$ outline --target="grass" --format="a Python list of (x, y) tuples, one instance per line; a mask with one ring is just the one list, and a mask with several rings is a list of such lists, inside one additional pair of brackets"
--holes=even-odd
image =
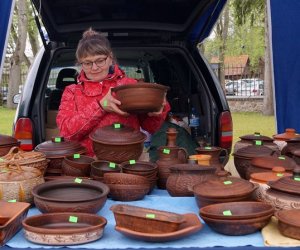
[[(276, 134), (275, 121), (274, 116), (264, 116), (259, 113), (255, 113), (246, 112), (242, 113), (232, 113), (233, 123), (233, 145), (238, 141), (240, 136), (248, 134), (252, 134), (255, 132), (259, 132), (263, 135), (267, 136), (272, 137), (272, 135)], [(12, 124), (14, 119), (15, 111), (17, 110), (0, 107), (0, 134), (12, 135)]]

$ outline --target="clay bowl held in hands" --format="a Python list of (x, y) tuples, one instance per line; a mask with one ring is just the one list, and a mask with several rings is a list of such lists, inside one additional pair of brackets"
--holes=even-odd
[(91, 157), (83, 155), (75, 154), (74, 155), (65, 157), (62, 163), (62, 171), (64, 175), (73, 176), (90, 176), (91, 163), (94, 161), (96, 161)]
[(38, 244), (49, 245), (73, 245), (82, 244), (90, 242), (97, 240), (102, 237), (105, 225), (108, 223), (105, 218), (98, 215), (93, 214), (81, 213), (73, 213), (67, 212), (65, 213), (53, 213), (37, 215), (26, 218), (23, 222), (23, 226), (24, 230), (25, 238), (30, 241)]
[(55, 180), (43, 183), (43, 184), (35, 186), (32, 191), (34, 198), (34, 202), (36, 206), (42, 213), (61, 212), (76, 212), (97, 213), (104, 205), (106, 201), (109, 190), (108, 186), (100, 182), (91, 180), (75, 178), (72, 180)]
[(204, 216), (209, 218), (234, 220), (239, 219), (251, 219), (260, 217), (268, 215), (273, 215), (274, 209), (271, 205), (266, 203), (253, 201), (243, 201), (239, 202), (233, 202), (214, 204), (203, 207), (200, 210), (200, 217)]
[(300, 240), (300, 209), (291, 209), (287, 210), (283, 209), (275, 213), (276, 218), (277, 216), (278, 222), (278, 228), (281, 234), (288, 237)]
[(131, 113), (140, 113), (157, 112), (162, 108), (165, 96), (169, 88), (169, 87), (163, 85), (152, 83), (140, 82), (136, 84), (130, 84), (118, 86), (111, 89), (115, 94), (117, 99), (121, 102), (120, 109), (126, 112)]

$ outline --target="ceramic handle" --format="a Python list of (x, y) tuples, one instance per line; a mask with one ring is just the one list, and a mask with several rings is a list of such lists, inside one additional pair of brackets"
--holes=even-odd
[(229, 155), (227, 149), (222, 148), (221, 152), (220, 150), (219, 158), (223, 151), (224, 153), (225, 151), (225, 155), (223, 161), (221, 162), (223, 166), (225, 166), (229, 160)]
[(182, 163), (186, 163), (188, 158), (188, 153), (186, 149), (181, 147), (180, 147), (178, 151), (178, 158)]

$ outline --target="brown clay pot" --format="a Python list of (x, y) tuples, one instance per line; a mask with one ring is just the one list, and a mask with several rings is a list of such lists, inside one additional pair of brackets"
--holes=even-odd
[(185, 164), (176, 164), (169, 168), (171, 172), (167, 180), (166, 184), (166, 188), (168, 192), (171, 196), (194, 196), (193, 190), (193, 186), (197, 184), (201, 183), (209, 179), (217, 178), (215, 174), (217, 168), (213, 167), (201, 166), (197, 165)]
[(93, 147), (96, 157), (100, 160), (104, 160), (112, 162), (121, 163), (125, 161), (132, 160), (137, 160), (141, 155), (143, 151), (144, 143), (146, 135), (140, 131), (124, 125), (120, 124), (113, 124), (105, 127), (96, 129), (89, 137), (93, 142)]
[(82, 177), (86, 176), (84, 177), (90, 176), (91, 164), (91, 163), (95, 161), (93, 158), (88, 156), (75, 154), (76, 155), (65, 157), (62, 163), (62, 171), (64, 175)]
[(92, 178), (103, 177), (105, 173), (120, 172), (122, 171), (121, 166), (118, 164), (111, 162), (102, 160), (98, 160), (91, 163), (91, 170), (90, 175)]
[(273, 135), (274, 140), (283, 141), (287, 141), (294, 138), (300, 137), (300, 135), (295, 132), (297, 131), (293, 128), (286, 128), (284, 133), (280, 133), (280, 134)]
[(300, 240), (300, 211), (299, 209), (285, 210), (285, 209), (275, 213), (276, 218), (277, 216), (278, 222), (278, 228), (281, 234), (287, 237), (295, 239)]
[(17, 147), (20, 145), (20, 141), (19, 143), (18, 140), (11, 136), (0, 134), (0, 157), (6, 155), (12, 147)]
[(297, 138), (293, 138), (286, 141), (286, 145), (283, 147), (281, 151), (282, 155), (286, 155), (292, 157), (294, 156), (293, 151), (298, 150), (300, 150), (300, 137), (295, 137)]

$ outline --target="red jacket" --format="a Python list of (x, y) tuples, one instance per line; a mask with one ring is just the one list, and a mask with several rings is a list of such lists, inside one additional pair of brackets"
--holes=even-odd
[(145, 130), (152, 134), (160, 128), (170, 109), (169, 103), (166, 105), (161, 115), (156, 117), (149, 117), (145, 114), (141, 115), (132, 115), (125, 117), (104, 111), (100, 105), (99, 102), (107, 93), (111, 87), (127, 84), (134, 84), (138, 82), (134, 79), (126, 77), (123, 71), (115, 64), (114, 73), (107, 76), (107, 78), (101, 82), (93, 82), (87, 79), (83, 71), (82, 70), (78, 78), (78, 84), (69, 85), (65, 89), (61, 101), (56, 121), (60, 131), (60, 135), (66, 138), (67, 140), (76, 141), (87, 148), (87, 154), (93, 156), (92, 142), (89, 138), (89, 134), (98, 128), (113, 124), (114, 123), (120, 123), (134, 128), (138, 130), (142, 127)]

